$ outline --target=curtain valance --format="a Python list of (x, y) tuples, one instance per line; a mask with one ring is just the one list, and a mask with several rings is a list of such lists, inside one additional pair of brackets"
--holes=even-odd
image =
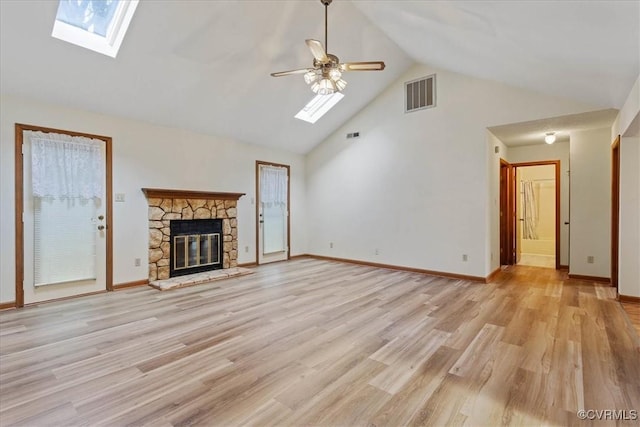
[(103, 157), (104, 141), (80, 136), (71, 136), (63, 134), (26, 131), (25, 135), (31, 143), (32, 188), (34, 197), (73, 198), (93, 199), (103, 197), (104, 166)]

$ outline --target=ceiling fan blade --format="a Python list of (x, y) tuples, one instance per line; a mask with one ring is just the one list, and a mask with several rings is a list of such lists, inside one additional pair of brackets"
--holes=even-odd
[(311, 52), (316, 60), (321, 63), (327, 63), (330, 61), (323, 46), (321, 42), (313, 39), (307, 39), (305, 41)]
[(298, 69), (294, 70), (286, 71), (271, 73), (271, 76), (276, 77), (291, 75), (297, 74), (301, 74), (314, 70), (311, 68), (306, 68), (302, 69)]
[(385, 63), (382, 61), (369, 61), (365, 62), (354, 62), (344, 63), (340, 64), (340, 68), (344, 71), (380, 71), (385, 69)]

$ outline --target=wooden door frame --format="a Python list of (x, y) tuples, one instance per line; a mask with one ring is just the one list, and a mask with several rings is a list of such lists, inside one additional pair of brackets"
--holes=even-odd
[(22, 149), (24, 131), (38, 131), (46, 133), (54, 133), (98, 139), (105, 141), (106, 207), (106, 278), (106, 291), (113, 291), (113, 252), (112, 189), (112, 137), (70, 131), (31, 125), (16, 123), (15, 128), (15, 253), (15, 272), (15, 307), (24, 307), (24, 225), (22, 219), (24, 208), (23, 154)]
[(260, 265), (260, 260), (259, 253), (260, 249), (259, 240), (259, 234), (260, 230), (259, 223), (260, 217), (259, 219), (260, 187), (259, 189), (260, 184), (259, 177), (261, 165), (287, 168), (287, 243), (286, 260), (290, 260), (290, 253), (291, 249), (290, 240), (290, 213), (291, 209), (290, 204), (290, 165), (276, 163), (264, 161), (256, 160), (256, 164), (255, 169), (256, 173), (255, 177), (256, 187), (256, 198), (255, 203), (256, 207), (255, 216), (256, 238), (256, 265)]
[(619, 266), (619, 230), (620, 208), (620, 141), (621, 137), (619, 134), (611, 144), (612, 164), (611, 193), (611, 283), (616, 289), (616, 293), (618, 292)]
[[(510, 165), (513, 172), (511, 175), (511, 195), (512, 211), (515, 212), (517, 200), (517, 193), (516, 172), (518, 167), (553, 165), (555, 166), (555, 250), (555, 268), (556, 270), (560, 269), (560, 260), (561, 256), (560, 252), (561, 248), (560, 241), (560, 231), (561, 197), (560, 168), (561, 164), (560, 160), (547, 160), (543, 161), (538, 161), (515, 163), (511, 163)], [(514, 232), (515, 230), (517, 218), (514, 213), (512, 225)], [(515, 253), (515, 244), (516, 246), (515, 232), (513, 242), (514, 246), (512, 249)]]
[[(500, 157), (500, 210), (501, 214), (500, 219), (500, 265), (510, 265), (514, 264), (513, 253), (513, 241), (514, 237), (512, 225), (514, 222), (514, 213), (512, 208), (511, 195), (511, 191), (512, 179), (511, 181), (512, 165)], [(503, 171), (506, 171), (505, 176), (503, 180)]]

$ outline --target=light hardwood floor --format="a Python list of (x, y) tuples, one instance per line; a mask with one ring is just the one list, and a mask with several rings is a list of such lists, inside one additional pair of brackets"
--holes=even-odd
[(637, 334), (608, 286), (564, 279), (563, 273), (548, 269), (518, 266), (501, 272), (492, 284), (484, 284), (312, 259), (297, 260), (258, 267), (254, 275), (164, 292), (143, 287), (0, 313), (0, 425), (141, 425), (164, 426), (205, 425), (492, 425), (578, 425), (577, 409), (640, 410), (640, 346)]
[(634, 303), (622, 302), (622, 306), (630, 320), (632, 324), (635, 328), (638, 334), (640, 335), (640, 304)]

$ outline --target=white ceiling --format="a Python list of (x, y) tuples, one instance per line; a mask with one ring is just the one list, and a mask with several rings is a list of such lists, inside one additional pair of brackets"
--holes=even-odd
[(344, 76), (348, 83), (344, 99), (314, 126), (292, 117), (313, 95), (300, 76), (273, 78), (268, 73), (310, 66), (313, 60), (304, 43), (305, 38), (323, 39), (323, 7), (318, 0), (141, 1), (116, 60), (50, 37), (58, 2), (4, 0), (0, 2), (0, 88), (2, 93), (17, 94), (52, 103), (228, 137), (305, 154), (366, 105), (416, 62), (590, 103), (596, 110), (621, 107), (640, 70), (640, 1), (457, 1), (443, 2), (392, 0), (353, 1), (335, 0), (329, 8), (329, 51), (344, 61), (384, 60), (388, 67), (382, 72), (353, 72)]
[(562, 116), (545, 119), (523, 122), (491, 127), (487, 128), (506, 145), (510, 147), (529, 145), (534, 145), (545, 144), (544, 139), (546, 133), (551, 132), (555, 133), (557, 142), (562, 142), (569, 141), (571, 132), (576, 131), (609, 127), (613, 124), (618, 112), (615, 108), (596, 111)]

